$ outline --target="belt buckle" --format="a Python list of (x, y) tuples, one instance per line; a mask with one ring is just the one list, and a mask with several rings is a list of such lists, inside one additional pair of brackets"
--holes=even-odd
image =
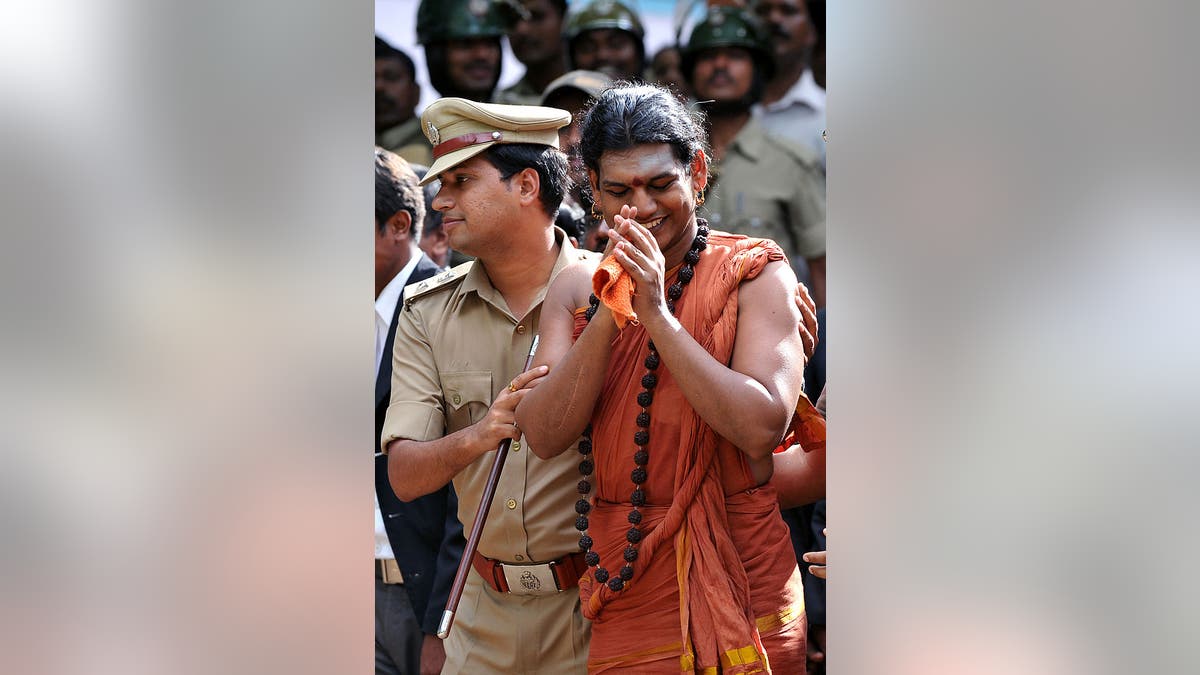
[(540, 595), (556, 593), (561, 591), (553, 568), (554, 562), (529, 565), (518, 565), (500, 564), (509, 588), (509, 594), (526, 595)]
[(404, 581), (402, 573), (395, 559), (381, 559), (377, 561), (382, 569), (382, 579), (385, 584), (403, 584)]

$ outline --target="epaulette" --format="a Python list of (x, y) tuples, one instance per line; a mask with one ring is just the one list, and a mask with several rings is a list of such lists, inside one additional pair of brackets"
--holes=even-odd
[(438, 290), (451, 288), (455, 282), (463, 278), (471, 269), (474, 261), (468, 261), (404, 289), (404, 302), (406, 311), (415, 300)]

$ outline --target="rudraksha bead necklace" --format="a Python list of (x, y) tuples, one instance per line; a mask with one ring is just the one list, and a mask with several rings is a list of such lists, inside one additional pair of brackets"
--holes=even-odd
[[(578, 467), (583, 477), (578, 484), (578, 491), (581, 497), (575, 504), (577, 515), (575, 526), (581, 533), (579, 547), (584, 552), (586, 565), (595, 567), (594, 578), (601, 583), (606, 583), (613, 592), (621, 591), (627, 581), (631, 580), (634, 572), (632, 564), (638, 557), (637, 545), (644, 535), (639, 527), (643, 516), (639, 508), (645, 504), (643, 485), (648, 478), (646, 468), (649, 458), (649, 447), (650, 408), (658, 378), (656, 373), (661, 361), (652, 339), (648, 343), (649, 352), (643, 363), (647, 371), (641, 379), (643, 391), (638, 394), (637, 401), (642, 408), (636, 419), (637, 430), (634, 435), (634, 442), (638, 449), (634, 455), (635, 467), (631, 473), (631, 479), (634, 485), (630, 500), (633, 507), (628, 517), (631, 526), (626, 534), (627, 545), (624, 554), (624, 564), (616, 577), (610, 577), (609, 571), (600, 565), (599, 555), (591, 550), (594, 542), (587, 532), (589, 526), (588, 515), (592, 507), (587, 498), (591, 490), (590, 477), (594, 470), (592, 427), (588, 424), (577, 447), (583, 458)], [(708, 227), (702, 223), (673, 284), (667, 290), (667, 306), (672, 315), (685, 286), (694, 278), (694, 269), (707, 245)], [(599, 300), (593, 293), (584, 317), (590, 322), (599, 308)]]

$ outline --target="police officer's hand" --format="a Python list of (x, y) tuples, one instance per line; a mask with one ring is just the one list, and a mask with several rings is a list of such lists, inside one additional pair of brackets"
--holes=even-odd
[(515, 409), (527, 392), (541, 383), (548, 372), (549, 367), (542, 365), (520, 374), (496, 397), (484, 418), (473, 427), (484, 452), (497, 447), (506, 437), (515, 441), (520, 439), (521, 433), (516, 425)]
[(636, 284), (632, 307), (639, 318), (649, 318), (655, 314), (668, 315), (664, 290), (665, 260), (653, 235), (642, 225), (636, 221), (637, 208), (626, 204), (614, 218), (614, 227), (610, 234), (610, 239), (615, 241), (614, 255)]

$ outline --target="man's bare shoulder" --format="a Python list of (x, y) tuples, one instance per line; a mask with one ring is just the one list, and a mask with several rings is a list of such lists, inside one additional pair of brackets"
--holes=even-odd
[(550, 293), (564, 305), (579, 306), (586, 303), (591, 287), (591, 280), (602, 258), (600, 253), (582, 250), (577, 252), (576, 259), (562, 268), (552, 283)]

